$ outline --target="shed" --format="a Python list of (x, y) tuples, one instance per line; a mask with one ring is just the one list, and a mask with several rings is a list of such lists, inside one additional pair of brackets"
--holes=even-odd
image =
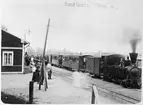
[(29, 45), (29, 42), (23, 40), (3, 30), (1, 30), (1, 43), (2, 41), (1, 46), (1, 72), (6, 73), (23, 73), (24, 69), (24, 50), (27, 45)]

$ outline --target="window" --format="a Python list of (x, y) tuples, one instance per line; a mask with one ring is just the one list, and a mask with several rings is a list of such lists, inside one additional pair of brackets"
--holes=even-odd
[(73, 58), (73, 62), (76, 62), (76, 58)]
[(84, 58), (84, 62), (86, 62), (86, 58)]
[(11, 51), (3, 51), (3, 66), (13, 66), (13, 52)]

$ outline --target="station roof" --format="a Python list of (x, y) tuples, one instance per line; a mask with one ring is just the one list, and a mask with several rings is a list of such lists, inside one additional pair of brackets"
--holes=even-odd
[(1, 30), (2, 34), (1, 32), (2, 36), (2, 47), (22, 47), (23, 42), (25, 44), (23, 45), (31, 44), (27, 41), (23, 40), (22, 39), (18, 37), (3, 30)]

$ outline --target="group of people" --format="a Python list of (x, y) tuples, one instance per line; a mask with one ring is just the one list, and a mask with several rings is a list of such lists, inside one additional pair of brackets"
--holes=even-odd
[[(31, 62), (30, 65), (30, 66), (32, 69), (33, 74), (32, 79), (33, 82), (38, 82), (39, 84), (42, 74), (42, 70), (41, 72), (42, 66), (42, 62), (41, 64), (40, 60), (37, 60), (36, 64), (35, 62)], [(46, 61), (45, 62), (45, 66), (44, 70), (45, 68), (46, 78), (51, 79), (52, 73), (52, 68), (50, 62)]]

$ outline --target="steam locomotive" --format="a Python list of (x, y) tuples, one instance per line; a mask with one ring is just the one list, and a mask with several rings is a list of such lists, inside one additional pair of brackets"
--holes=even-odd
[(137, 57), (137, 53), (130, 53), (130, 57), (131, 61), (128, 60), (130, 59), (125, 60), (125, 58), (123, 56), (119, 55), (113, 56), (113, 55), (105, 57), (103, 66), (102, 70), (103, 68), (103, 79), (109, 81), (114, 81), (116, 83), (120, 84), (125, 87), (128, 88), (126, 87), (137, 88), (141, 88), (141, 68), (139, 68), (139, 61), (136, 61)]
[(141, 66), (139, 66), (139, 62), (141, 65), (141, 60), (137, 60), (137, 53), (130, 53), (130, 59), (132, 60), (129, 60), (129, 56), (127, 60), (126, 61), (125, 56), (124, 56), (120, 54), (102, 55), (101, 57), (97, 56), (89, 55), (61, 55), (57, 54), (49, 55), (47, 58), (52, 65), (55, 66), (65, 68), (74, 71), (76, 70), (89, 73), (94, 77), (98, 78), (102, 78), (104, 81), (108, 81), (116, 83), (121, 85), (125, 87), (126, 88), (130, 87), (133, 88), (141, 88)]

